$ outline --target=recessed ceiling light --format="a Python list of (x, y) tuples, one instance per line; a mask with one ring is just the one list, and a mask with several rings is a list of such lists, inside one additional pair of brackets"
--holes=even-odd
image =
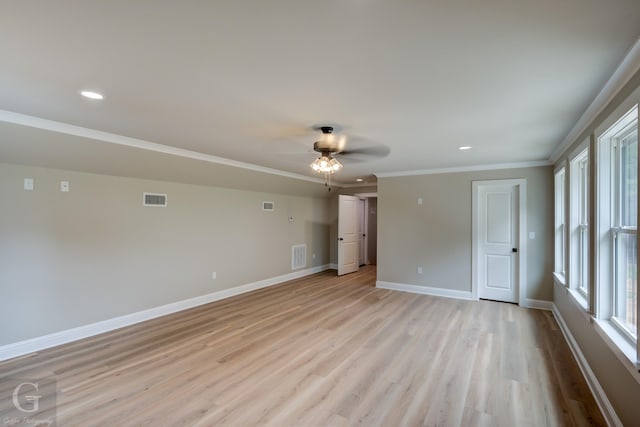
[(361, 182), (365, 181), (361, 178), (356, 179), (357, 182)]
[(96, 100), (100, 100), (104, 99), (104, 96), (101, 94), (97, 92), (85, 90), (83, 90), (79, 93), (83, 96), (87, 98)]
[(460, 150), (468, 150), (472, 148), (471, 146), (461, 146), (457, 148)]

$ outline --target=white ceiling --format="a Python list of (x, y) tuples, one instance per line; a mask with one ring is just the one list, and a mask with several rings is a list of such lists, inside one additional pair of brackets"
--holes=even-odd
[[(120, 0), (98, 1), (76, 0), (54, 1), (4, 1), (0, 18), (0, 109), (312, 177), (316, 176), (308, 166), (315, 156), (310, 149), (317, 136), (310, 128), (320, 124), (336, 124), (351, 138), (353, 147), (383, 145), (391, 150), (387, 157), (374, 161), (345, 164), (345, 169), (333, 178), (345, 183), (377, 173), (436, 168), (546, 160), (559, 145), (640, 36), (640, 1), (636, 0), (422, 0), (328, 0), (320, 1), (274, 0), (268, 2)], [(13, 126), (0, 126), (0, 145), (13, 142), (0, 161), (29, 162), (36, 136), (39, 146), (70, 155), (71, 146), (48, 132), (19, 133)], [(94, 89), (106, 95), (102, 102), (90, 101), (77, 95), (80, 89)], [(76, 154), (78, 163), (96, 164), (99, 153), (88, 149)], [(123, 146), (118, 155), (123, 160), (131, 153)], [(458, 151), (460, 145), (471, 145), (471, 151)], [(174, 176), (183, 164), (176, 160)], [(47, 163), (40, 153), (37, 164)], [(129, 175), (125, 167), (118, 174)]]

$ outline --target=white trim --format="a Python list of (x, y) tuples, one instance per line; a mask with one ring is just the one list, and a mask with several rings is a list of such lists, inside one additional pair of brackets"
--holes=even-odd
[(376, 281), (376, 288), (407, 292), (419, 294), (443, 297), (467, 300), (472, 300), (471, 292), (465, 291), (455, 290), (437, 287), (432, 287), (408, 284), (380, 281)]
[(532, 309), (537, 309), (541, 310), (552, 311), (553, 307), (553, 302), (551, 301), (540, 300), (527, 298), (526, 297), (524, 307)]
[[(229, 159), (143, 140), (69, 124), (17, 113), (5, 110), (0, 110), (0, 122), (4, 122), (76, 136), (114, 144), (137, 148), (181, 157), (193, 159), (265, 173), (285, 177), (317, 183), (324, 184), (324, 180), (284, 171)], [(334, 186), (341, 187), (345, 184), (338, 183)]]
[(527, 271), (527, 205), (526, 201), (527, 197), (527, 180), (523, 178), (518, 179), (488, 180), (472, 181), (472, 289), (471, 291), (472, 299), (479, 300), (478, 269), (478, 250), (477, 245), (479, 228), (478, 227), (478, 213), (479, 203), (477, 195), (480, 186), (491, 185), (514, 185), (518, 187), (519, 211), (518, 225), (519, 229), (518, 254), (518, 305), (526, 307)]
[[(591, 248), (590, 242), (592, 238), (590, 231), (593, 220), (588, 204), (583, 202), (590, 199), (590, 190), (592, 183), (590, 178), (591, 160), (590, 137), (586, 137), (568, 157), (569, 163), (568, 175), (565, 170), (565, 192), (567, 185), (566, 181), (568, 177), (568, 194), (564, 194), (569, 202), (565, 207), (565, 219), (568, 218), (565, 236), (568, 251), (565, 255), (567, 261), (565, 267), (568, 272), (568, 284), (570, 289), (574, 291), (573, 295), (587, 311), (590, 305), (586, 297), (578, 293), (580, 287), (581, 247), (580, 242), (581, 224), (583, 224), (582, 209), (585, 208), (587, 240), (587, 274), (583, 279), (589, 293), (590, 273), (589, 263)], [(582, 175), (581, 164), (586, 160), (587, 175)], [(586, 177), (585, 187), (581, 186), (583, 177)]]
[(552, 309), (553, 314), (568, 345), (593, 395), (600, 410), (609, 426), (624, 427), (614, 409), (597, 379), (590, 366), (557, 307), (554, 303)]
[(346, 183), (340, 184), (341, 187), (346, 188), (369, 187), (375, 187), (377, 186), (377, 182), (370, 183), (364, 182), (362, 183)]
[(588, 301), (583, 294), (579, 292), (577, 288), (571, 288), (567, 287), (566, 289), (567, 293), (575, 303), (577, 305), (582, 309), (582, 311), (590, 316), (589, 311), (589, 305)]
[(571, 145), (575, 139), (579, 137), (611, 101), (615, 96), (640, 68), (640, 39), (638, 39), (607, 82), (571, 130), (550, 156), (549, 161), (554, 164), (565, 152)]
[(124, 327), (198, 306), (285, 282), (320, 272), (330, 269), (330, 265), (323, 265), (282, 275), (188, 299), (101, 321), (90, 324), (37, 337), (18, 342), (0, 346), (0, 361), (28, 354), (100, 334)]
[(566, 285), (566, 280), (565, 276), (560, 273), (556, 272), (553, 272), (553, 276), (555, 281), (558, 282), (559, 285), (565, 287)]
[(557, 163), (554, 166), (554, 177), (561, 169), (566, 168), (566, 166), (565, 161)]
[(338, 264), (336, 263), (330, 263), (328, 267), (328, 269), (335, 270), (339, 269), (338, 268)]
[(546, 166), (550, 166), (552, 163), (547, 160), (542, 160), (540, 161), (519, 162), (509, 163), (465, 166), (456, 167), (440, 168), (416, 170), (381, 173), (374, 173), (379, 178), (396, 177), (420, 175), (440, 174), (460, 172), (483, 171), (488, 170), (511, 169)]
[(367, 198), (376, 198), (378, 197), (378, 193), (376, 192), (372, 192), (370, 193), (354, 193), (354, 196), (358, 197)]

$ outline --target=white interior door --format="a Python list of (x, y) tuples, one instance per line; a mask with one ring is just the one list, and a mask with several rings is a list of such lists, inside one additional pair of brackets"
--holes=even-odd
[(519, 212), (519, 186), (515, 184), (501, 184), (482, 184), (477, 187), (477, 228), (476, 232), (477, 258), (477, 272), (478, 294), (479, 298), (483, 298), (508, 302), (519, 302), (518, 274)]
[(359, 270), (358, 249), (359, 240), (358, 237), (358, 222), (357, 215), (359, 198), (353, 196), (339, 195), (338, 237), (338, 275), (341, 275), (357, 271)]

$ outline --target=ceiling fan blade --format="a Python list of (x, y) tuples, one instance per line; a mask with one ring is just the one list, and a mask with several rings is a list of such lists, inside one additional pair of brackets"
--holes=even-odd
[(390, 151), (389, 147), (381, 145), (376, 146), (357, 148), (347, 148), (339, 153), (340, 156), (351, 156), (358, 155), (362, 157), (372, 157), (381, 158), (385, 157), (389, 155)]
[(347, 142), (347, 138), (346, 135), (340, 135), (337, 139), (336, 144), (336, 148), (338, 153), (340, 153), (344, 151), (346, 147)]

